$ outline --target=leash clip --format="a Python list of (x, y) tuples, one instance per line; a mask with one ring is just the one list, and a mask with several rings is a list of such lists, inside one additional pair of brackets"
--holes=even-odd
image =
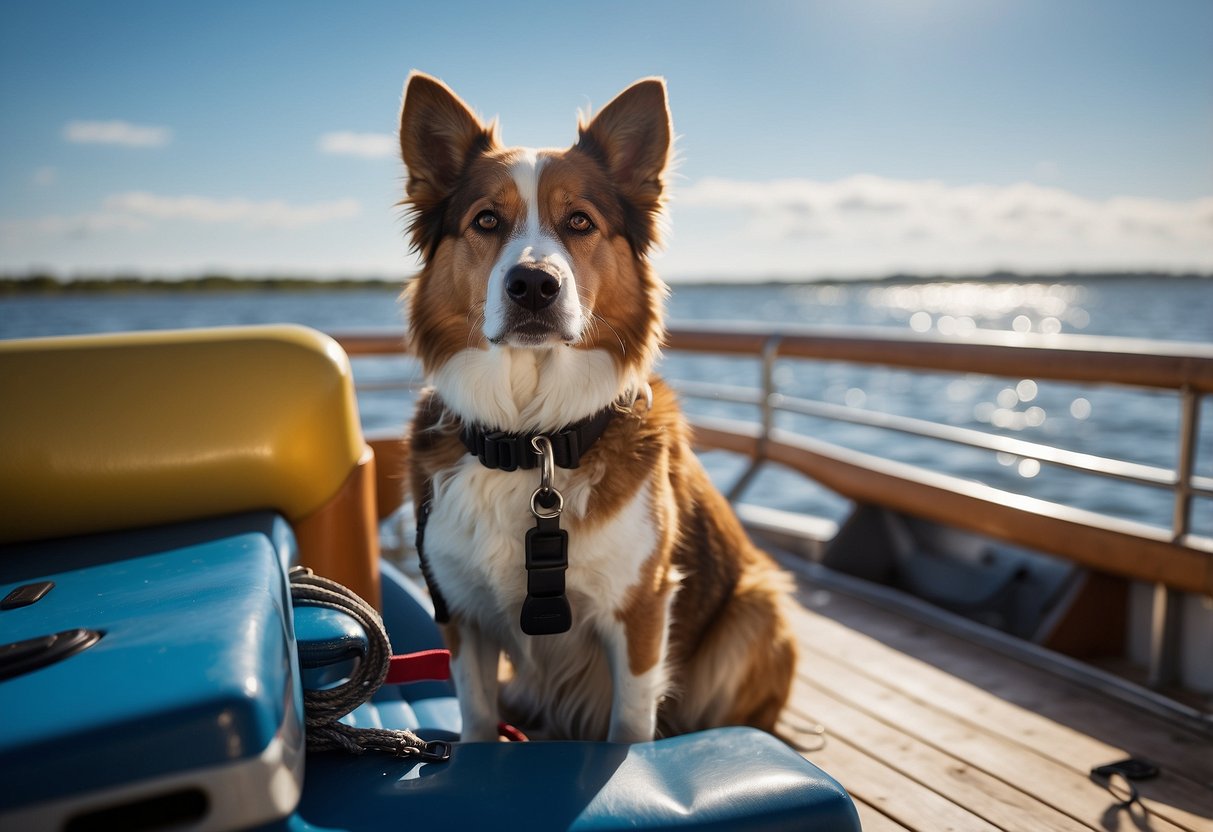
[(560, 528), (559, 518), (564, 506), (562, 494), (552, 486), (555, 463), (550, 437), (540, 435), (531, 439), (531, 445), (540, 460), (540, 485), (532, 494), (530, 506), (537, 525), (527, 532), (525, 540), (525, 565), (527, 572), (527, 594), (520, 613), (520, 627), (526, 635), (549, 635), (567, 632), (572, 626), (571, 608), (565, 593), (565, 576), (568, 566), (568, 533)]
[(445, 762), (450, 759), (452, 747), (451, 743), (439, 740), (426, 742), (422, 747), (407, 745), (402, 742), (396, 756), (407, 757), (414, 757), (425, 762)]
[(530, 440), (533, 449), (540, 459), (540, 485), (532, 495), (530, 502), (531, 513), (538, 519), (549, 519), (558, 518), (562, 512), (564, 503), (562, 494), (552, 486), (555, 464), (553, 449), (550, 439), (545, 435), (537, 435)]

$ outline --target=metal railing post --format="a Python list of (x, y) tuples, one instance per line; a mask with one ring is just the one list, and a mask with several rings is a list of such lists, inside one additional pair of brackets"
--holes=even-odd
[(777, 359), (782, 335), (775, 332), (764, 341), (761, 356), (761, 371), (760, 432), (750, 464), (730, 489), (726, 497), (730, 503), (736, 502), (757, 474), (766, 459), (770, 435), (773, 428), (774, 412), (778, 404), (779, 397), (774, 378), (774, 366)]
[[(1154, 688), (1164, 687), (1178, 680), (1181, 631), (1180, 607), (1183, 602), (1183, 595), (1159, 582), (1154, 587), (1152, 599), (1148, 684)], [(1180, 422), (1179, 451), (1175, 478), (1172, 536), (1173, 542), (1180, 543), (1190, 530), (1193, 489), (1192, 480), (1194, 472), (1200, 411), (1200, 394), (1189, 385), (1180, 390)]]
[(1179, 445), (1179, 453), (1176, 469), (1175, 500), (1173, 518), (1173, 540), (1178, 543), (1189, 533), (1190, 527), (1193, 492), (1192, 481), (1195, 465), (1200, 412), (1200, 393), (1190, 386), (1186, 386), (1181, 389), (1181, 411)]

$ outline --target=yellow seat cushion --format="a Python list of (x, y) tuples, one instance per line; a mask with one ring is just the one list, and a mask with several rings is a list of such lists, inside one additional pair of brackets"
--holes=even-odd
[(367, 450), (360, 427), (349, 359), (332, 338), (302, 326), (282, 325), (0, 341), (0, 543), (136, 527), (257, 509), (275, 509), (294, 522), (319, 509), (340, 490)]

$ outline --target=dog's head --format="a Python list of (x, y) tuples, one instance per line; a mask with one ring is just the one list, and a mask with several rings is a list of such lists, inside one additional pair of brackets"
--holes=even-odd
[(408, 175), (406, 188), (412, 243), (423, 259), (423, 269), (409, 287), (410, 325), (414, 348), (431, 375), (461, 350), (606, 351), (622, 375), (647, 374), (660, 340), (664, 289), (645, 259), (659, 237), (671, 151), (671, 126), (664, 81), (650, 77), (629, 87), (587, 122), (580, 121), (577, 143), (565, 150), (502, 147), (494, 123), (484, 124), (446, 85), (428, 75), (413, 73), (406, 85), (400, 125), (400, 143)]

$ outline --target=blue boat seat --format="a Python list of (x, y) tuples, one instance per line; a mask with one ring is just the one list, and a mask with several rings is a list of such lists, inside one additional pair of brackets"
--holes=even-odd
[[(635, 744), (553, 742), (460, 744), (446, 764), (429, 764), (376, 756), (310, 755), (307, 768), (308, 788), (293, 820), (273, 829), (391, 830), (407, 825), (419, 828), (561, 830), (804, 830), (851, 832), (860, 828), (854, 806), (839, 784), (774, 737), (751, 728), (735, 727)], [(425, 682), (385, 688), (344, 720), (362, 727), (407, 728), (429, 738), (457, 739), (461, 716), (449, 683)], [(414, 583), (389, 564), (382, 565), (385, 618), (395, 652), (412, 652), (440, 644), (429, 601)], [(296, 608), (297, 637), (312, 642), (302, 651), (311, 655), (325, 645), (337, 666), (347, 659), (339, 646), (348, 636), (351, 621)]]

